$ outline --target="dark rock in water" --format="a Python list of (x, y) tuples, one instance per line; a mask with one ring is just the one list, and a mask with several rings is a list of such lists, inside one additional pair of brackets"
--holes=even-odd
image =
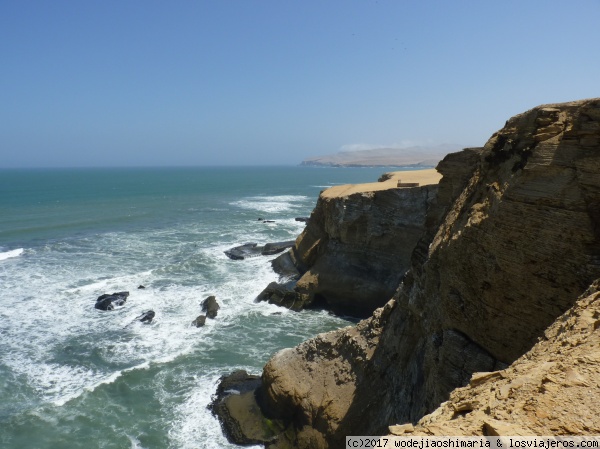
[(138, 289), (144, 289), (147, 288), (143, 285), (140, 285), (139, 284)]
[(216, 300), (215, 296), (209, 296), (201, 303), (202, 311), (206, 312), (206, 317), (213, 319), (217, 316), (217, 313), (220, 307)]
[(266, 223), (275, 223), (275, 221), (273, 220), (264, 220), (261, 222)]
[(144, 312), (139, 319), (139, 321), (146, 324), (150, 324), (154, 318), (155, 317), (155, 313), (153, 310), (149, 310), (145, 312)]
[(278, 242), (268, 243), (264, 246), (260, 246), (256, 243), (248, 243), (230, 249), (224, 252), (230, 259), (237, 260), (242, 260), (251, 257), (255, 257), (261, 255), (273, 255), (283, 251), (288, 248), (291, 248), (295, 243), (295, 241), (284, 241), (282, 242)]
[(199, 327), (201, 327), (205, 325), (206, 320), (206, 316), (204, 315), (200, 315), (192, 322), (192, 326)]
[(242, 260), (249, 257), (255, 257), (261, 255), (262, 247), (258, 247), (256, 243), (246, 243), (246, 244), (235, 247), (224, 252), (230, 259), (235, 260)]
[(284, 280), (287, 281), (292, 280), (296, 280), (300, 278), (301, 274), (295, 265), (289, 250), (271, 261), (271, 265), (274, 271), (280, 276), (280, 280)]
[(298, 311), (309, 305), (306, 301), (307, 297), (299, 293), (294, 290), (295, 281), (288, 281), (290, 282), (282, 283), (272, 282), (256, 297), (255, 302), (266, 301), (269, 303), (277, 305)]
[(309, 217), (297, 217), (296, 216), (295, 221), (307, 223), (309, 221)]
[(268, 243), (262, 248), (261, 255), (274, 255), (294, 246), (295, 240), (290, 241), (286, 241), (280, 242)]
[(261, 386), (261, 376), (249, 375), (245, 370), (238, 370), (227, 376), (221, 377), (216, 393), (208, 407), (220, 421), (223, 431), (229, 442), (241, 445), (273, 443), (284, 431), (286, 426), (283, 421), (267, 419), (262, 413), (257, 400), (257, 393)]
[(105, 310), (109, 311), (113, 309), (118, 306), (122, 306), (126, 301), (127, 297), (129, 296), (129, 292), (125, 291), (123, 292), (118, 292), (110, 294), (104, 294), (98, 297), (95, 304), (95, 308), (101, 310)]

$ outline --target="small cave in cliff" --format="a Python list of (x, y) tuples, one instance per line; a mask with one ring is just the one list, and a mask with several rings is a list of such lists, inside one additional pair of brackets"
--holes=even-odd
[(315, 293), (312, 301), (309, 306), (306, 307), (307, 309), (320, 311), (324, 310), (331, 314), (335, 315), (348, 321), (352, 323), (358, 323), (360, 320), (365, 318), (364, 314), (354, 313), (346, 307), (337, 307), (329, 301), (327, 299), (323, 294)]

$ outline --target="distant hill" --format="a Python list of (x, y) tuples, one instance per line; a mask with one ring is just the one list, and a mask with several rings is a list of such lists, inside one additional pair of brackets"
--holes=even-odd
[(365, 150), (345, 151), (341, 151), (335, 154), (309, 158), (302, 161), (300, 165), (309, 166), (328, 166), (349, 167), (372, 166), (413, 166), (434, 167), (446, 154), (461, 150), (465, 146), (449, 144), (443, 144), (435, 146), (416, 146), (405, 148), (380, 148)]

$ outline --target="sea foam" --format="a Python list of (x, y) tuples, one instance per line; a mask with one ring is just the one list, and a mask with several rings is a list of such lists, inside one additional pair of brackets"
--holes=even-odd
[(16, 249), (4, 252), (0, 252), (0, 261), (8, 259), (17, 257), (23, 254), (24, 250), (23, 248), (20, 248)]

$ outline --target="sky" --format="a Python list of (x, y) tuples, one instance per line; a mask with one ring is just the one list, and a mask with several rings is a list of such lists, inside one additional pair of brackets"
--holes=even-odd
[(470, 0), (301, 0), (184, 0), (172, 1), (138, 0), (69, 1), (1, 0), (0, 5), (0, 168), (39, 167), (261, 165), (297, 164), (306, 158), (350, 149), (447, 144), (481, 146), (508, 118), (538, 105), (600, 96), (600, 25), (600, 0)]

